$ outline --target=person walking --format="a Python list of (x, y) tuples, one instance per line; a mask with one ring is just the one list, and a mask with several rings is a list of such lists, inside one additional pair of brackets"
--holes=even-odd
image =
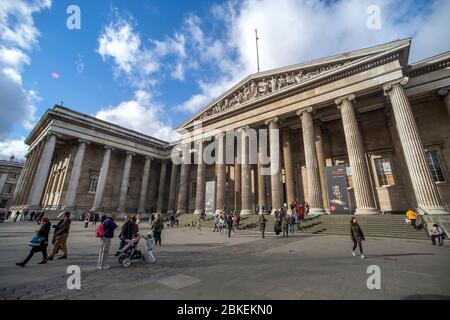
[(282, 222), (283, 237), (288, 237), (289, 235), (289, 219), (287, 215), (283, 215)]
[(365, 257), (363, 253), (362, 243), (365, 239), (363, 232), (357, 221), (355, 217), (353, 217), (350, 222), (350, 233), (351, 239), (353, 242), (352, 256), (356, 256), (356, 254), (355, 250), (358, 245), (359, 247), (360, 252), (361, 256), (361, 259), (365, 259)]
[(409, 209), (406, 213), (406, 217), (410, 222), (411, 226), (416, 230), (417, 230), (416, 222), (417, 216), (417, 214), (411, 209)]
[(33, 222), (35, 217), (36, 213), (35, 211), (32, 211), (30, 215), (30, 217), (28, 221), (29, 222)]
[(277, 209), (275, 212), (275, 216), (274, 231), (277, 239), (278, 237), (279, 239), (282, 228), (282, 218), (280, 213)]
[(234, 223), (232, 215), (231, 214), (227, 216), (226, 221), (227, 226), (228, 230), (228, 236), (230, 239), (231, 235), (232, 230), (233, 232), (233, 227)]
[(217, 232), (220, 232), (219, 227), (219, 217), (220, 216), (216, 215), (213, 220), (213, 223), (214, 227), (213, 232), (216, 232), (217, 229)]
[(48, 258), (46, 259), (49, 260), (53, 260), (56, 254), (60, 247), (63, 251), (63, 255), (58, 258), (59, 259), (66, 259), (68, 254), (67, 247), (67, 239), (68, 239), (71, 222), (70, 216), (70, 212), (65, 212), (62, 217), (62, 222), (60, 227), (57, 232), (55, 229), (56, 239), (56, 241), (53, 247), (52, 252)]
[(100, 217), (98, 212), (95, 212), (93, 215), (93, 219), (92, 226), (96, 226), (98, 221), (99, 221)]
[(108, 269), (111, 267), (107, 263), (111, 241), (114, 237), (114, 230), (118, 227), (114, 221), (115, 217), (114, 213), (110, 217), (106, 217), (106, 215), (103, 215), (100, 221), (100, 225), (97, 230), (97, 236), (100, 236), (101, 240), (101, 244), (97, 266), (97, 269)]
[(162, 231), (164, 228), (164, 223), (162, 218), (160, 214), (157, 214), (157, 215), (153, 224), (152, 228), (153, 234), (155, 238), (155, 245), (159, 244), (161, 247), (161, 235)]
[(263, 215), (265, 214), (261, 214), (259, 218), (259, 225), (261, 233), (262, 239), (266, 238), (265, 237), (265, 231), (267, 220), (265, 216)]
[(91, 214), (90, 213), (88, 210), (86, 213), (85, 211), (84, 218), (84, 228), (88, 228), (89, 223)]
[(295, 222), (295, 216), (296, 215), (293, 214), (289, 215), (289, 232), (293, 235), (294, 235), (294, 231), (296, 223)]
[(43, 211), (39, 213), (39, 218), (38, 216), (37, 224), (38, 224), (40, 225), (45, 215), (45, 214)]
[(15, 216), (13, 220), (14, 223), (16, 223), (20, 215), (20, 213), (18, 210), (15, 214)]
[(433, 229), (432, 227), (431, 235), (432, 245), (435, 246), (436, 244), (436, 239), (438, 239), (438, 246), (441, 247), (443, 246), (443, 239), (445, 234), (443, 230), (439, 225), (435, 224), (433, 224)]
[(42, 225), (37, 233), (38, 240), (37, 245), (32, 246), (30, 252), (24, 261), (15, 264), (18, 266), (23, 267), (27, 264), (34, 254), (38, 252), (42, 252), (43, 260), (37, 264), (43, 264), (47, 263), (47, 250), (49, 233), (51, 228), (51, 224), (48, 217), (44, 217), (42, 220), (43, 224)]

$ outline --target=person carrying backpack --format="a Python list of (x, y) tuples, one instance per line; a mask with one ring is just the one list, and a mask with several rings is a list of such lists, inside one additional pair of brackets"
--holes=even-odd
[(114, 236), (114, 231), (117, 226), (114, 222), (115, 216), (113, 213), (110, 217), (103, 215), (100, 220), (100, 224), (96, 231), (96, 237), (99, 237), (101, 241), (99, 256), (98, 258), (97, 269), (101, 270), (102, 269), (109, 269), (110, 267), (107, 262), (109, 251), (111, 244), (111, 240)]

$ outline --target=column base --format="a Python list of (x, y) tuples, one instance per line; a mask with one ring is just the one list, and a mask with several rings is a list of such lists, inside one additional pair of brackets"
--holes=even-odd
[(219, 210), (215, 210), (214, 215), (220, 215), (221, 214), (223, 210), (217, 209)]
[(163, 210), (158, 210), (157, 209), (156, 214), (163, 214)]
[(125, 213), (126, 209), (125, 211), (125, 208), (118, 208), (115, 210), (117, 213), (122, 212), (120, 213)]
[(174, 214), (175, 212), (176, 211), (171, 209), (167, 211), (167, 214)]
[(375, 208), (356, 208), (355, 215), (374, 215), (379, 214), (378, 210)]
[(327, 214), (326, 210), (322, 208), (310, 208), (309, 215), (322, 215)]
[(177, 210), (176, 214), (186, 214), (187, 212), (187, 210), (185, 209), (180, 209), (178, 210)]
[(281, 208), (279, 209), (272, 209), (270, 213), (270, 215), (275, 215), (276, 210), (277, 211), (281, 212)]
[(249, 209), (248, 209), (244, 209), (240, 211), (240, 215), (251, 215), (255, 213), (251, 210)]
[(419, 206), (418, 211), (420, 214), (433, 215), (448, 215), (450, 214), (449, 210), (448, 212), (445, 207), (420, 207)]
[(195, 215), (199, 215), (202, 214), (203, 211), (201, 210), (196, 209), (193, 214)]

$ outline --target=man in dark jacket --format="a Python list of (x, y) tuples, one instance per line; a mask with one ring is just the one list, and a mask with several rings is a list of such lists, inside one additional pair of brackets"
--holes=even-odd
[(119, 248), (115, 255), (116, 257), (120, 254), (119, 250), (121, 250), (126, 244), (126, 240), (128, 240), (132, 239), (133, 233), (133, 227), (134, 229), (132, 218), (131, 220), (128, 214), (126, 214), (124, 218), (125, 220), (124, 224), (122, 226), (121, 231), (119, 236), (120, 240)]
[(361, 259), (365, 259), (363, 252), (362, 243), (365, 239), (363, 232), (358, 223), (355, 217), (353, 217), (350, 224), (350, 232), (351, 238), (353, 242), (353, 247), (352, 252), (353, 256), (356, 256), (355, 250), (358, 245), (360, 250), (361, 255)]
[(29, 261), (33, 256), (34, 254), (38, 252), (42, 252), (43, 258), (43, 260), (38, 264), (44, 264), (48, 261), (46, 261), (47, 257), (47, 249), (49, 233), (51, 228), (51, 224), (48, 218), (49, 217), (44, 217), (42, 221), (43, 223), (38, 232), (37, 236), (44, 238), (40, 241), (39, 245), (35, 246), (32, 247), (30, 252), (23, 262), (17, 263), (16, 264), (17, 266), (24, 267)]
[(58, 258), (59, 259), (66, 259), (67, 257), (67, 241), (69, 233), (71, 221), (70, 216), (70, 212), (65, 212), (62, 217), (62, 222), (59, 229), (56, 231), (55, 229), (56, 240), (51, 253), (47, 260), (53, 260), (56, 254), (60, 247), (63, 251), (63, 255)]
[(231, 233), (233, 229), (233, 218), (231, 214), (229, 215), (227, 215), (226, 221), (228, 229), (228, 237), (231, 237)]
[(262, 237), (264, 240), (265, 236), (265, 229), (267, 220), (264, 215), (265, 214), (261, 214), (259, 218), (259, 222), (260, 230), (262, 234)]
[(161, 247), (161, 235), (162, 231), (164, 228), (164, 223), (163, 219), (160, 214), (157, 214), (157, 216), (154, 221), (151, 228), (152, 228), (153, 233), (155, 240), (155, 245), (159, 244)]
[(101, 223), (103, 223), (104, 233), (102, 238), (101, 239), (101, 245), (97, 267), (99, 269), (108, 269), (110, 265), (107, 265), (107, 261), (112, 238), (114, 238), (114, 231), (117, 227), (116, 223), (114, 223), (115, 216), (114, 214), (110, 216), (112, 217), (107, 217), (105, 221)]

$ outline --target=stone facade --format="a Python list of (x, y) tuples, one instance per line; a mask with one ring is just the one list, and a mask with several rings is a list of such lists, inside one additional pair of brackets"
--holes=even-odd
[[(309, 203), (312, 211), (320, 214), (331, 211), (327, 196), (326, 166), (347, 165), (347, 183), (351, 205), (356, 214), (374, 214), (382, 212), (403, 212), (412, 206), (424, 214), (447, 214), (450, 206), (450, 105), (450, 52), (408, 65), (410, 40), (406, 39), (292, 66), (250, 75), (178, 127), (182, 140), (171, 144), (91, 117), (60, 106), (49, 109), (25, 142), (31, 147), (24, 170), (25, 178), (14, 199), (13, 208), (20, 209), (68, 210), (80, 213), (90, 209), (121, 214), (125, 212), (201, 212), (207, 207), (210, 212), (226, 209), (252, 214), (259, 203), (261, 213), (270, 213), (294, 201)], [(171, 158), (172, 147), (188, 150), (187, 157), (193, 160), (197, 150), (206, 149), (213, 143), (230, 143), (228, 136), (222, 133), (230, 131), (247, 134), (253, 129), (267, 129), (270, 162), (280, 161), (279, 171), (261, 161), (263, 155), (252, 149), (242, 136), (233, 137), (232, 148), (243, 151), (244, 157), (225, 164), (174, 163)], [(202, 135), (196, 134), (194, 124), (201, 119)], [(213, 198), (204, 198), (214, 189)], [(266, 169), (270, 169), (270, 175), (261, 174)]]
[(13, 195), (17, 187), (23, 167), (23, 163), (14, 160), (14, 156), (9, 160), (0, 160), (0, 210), (5, 209), (9, 209), (12, 203)]

